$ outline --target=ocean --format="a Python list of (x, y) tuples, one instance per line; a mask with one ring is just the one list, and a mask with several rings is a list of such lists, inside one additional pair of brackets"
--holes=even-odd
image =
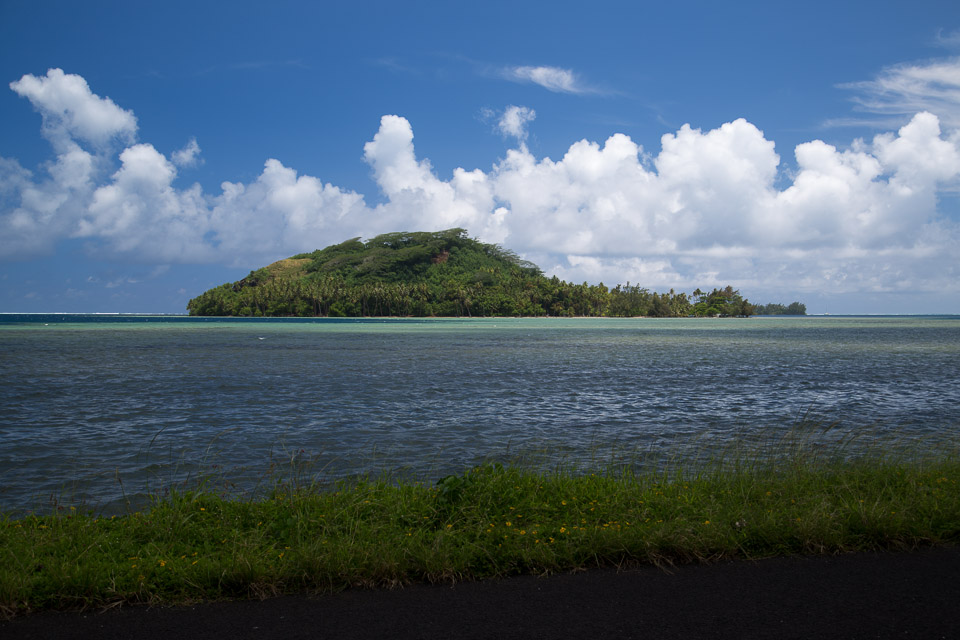
[(229, 319), (160, 316), (0, 314), (0, 512), (20, 513), (81, 504), (107, 513), (142, 504), (150, 496), (206, 479), (206, 489), (247, 496), (266, 490), (279, 479), (324, 483), (371, 474), (431, 481), (486, 461), (516, 461), (585, 470), (625, 460), (642, 460), (644, 452), (716, 451), (814, 423), (833, 426), (825, 444), (848, 439), (878, 447), (890, 441), (928, 446), (957, 442), (960, 431), (960, 316), (837, 317), (759, 317), (744, 319)]

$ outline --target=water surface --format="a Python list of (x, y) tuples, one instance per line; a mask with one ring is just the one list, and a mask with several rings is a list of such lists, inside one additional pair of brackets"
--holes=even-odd
[(100, 316), (0, 316), (0, 510), (38, 508), (45, 503), (83, 500), (109, 510), (123, 503), (123, 494), (140, 494), (215, 468), (248, 490), (263, 478), (271, 462), (312, 459), (324, 479), (396, 469), (431, 478), (489, 459), (505, 459), (534, 451), (576, 463), (601, 459), (607, 450), (660, 448), (693, 441), (701, 447), (721, 446), (748, 433), (785, 430), (806, 415), (839, 424), (839, 432), (893, 433), (904, 438), (954, 438), (960, 419), (960, 327), (959, 317), (823, 317), (727, 319), (524, 319), (254, 320)]

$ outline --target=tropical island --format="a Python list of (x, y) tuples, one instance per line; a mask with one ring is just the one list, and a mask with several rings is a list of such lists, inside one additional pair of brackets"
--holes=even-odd
[[(509, 250), (470, 238), (463, 228), (434, 232), (398, 232), (379, 235), (363, 243), (359, 237), (312, 252), (295, 255), (254, 271), (238, 282), (222, 284), (190, 300), (186, 309), (194, 316), (241, 316), (360, 317), (364, 316), (455, 317), (528, 316), (695, 317), (750, 316), (758, 311), (731, 286), (705, 291), (656, 293), (638, 285), (575, 284), (545, 276), (539, 267)], [(768, 313), (806, 313), (802, 304), (794, 303), (788, 307), (773, 303), (762, 308)]]

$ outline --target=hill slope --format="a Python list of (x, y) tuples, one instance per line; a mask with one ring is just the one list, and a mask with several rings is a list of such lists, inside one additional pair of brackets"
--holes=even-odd
[(616, 287), (610, 291), (603, 285), (576, 285), (543, 276), (539, 268), (506, 249), (469, 238), (466, 231), (458, 228), (437, 232), (400, 232), (381, 235), (363, 243), (358, 237), (311, 253), (299, 254), (251, 272), (246, 278), (211, 289), (188, 302), (187, 309), (191, 315), (246, 316), (595, 316), (679, 316), (697, 312), (698, 308), (731, 315), (749, 315), (749, 304), (730, 287), (703, 295), (694, 305), (684, 293), (657, 294), (637, 286)]

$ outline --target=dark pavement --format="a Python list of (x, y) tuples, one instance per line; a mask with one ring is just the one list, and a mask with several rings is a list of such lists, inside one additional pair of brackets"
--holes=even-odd
[(34, 638), (115, 638), (181, 640), (192, 638), (282, 639), (319, 638), (633, 638), (648, 640), (664, 638), (960, 638), (960, 548), (938, 548), (907, 552), (783, 558), (679, 567), (668, 572), (652, 567), (626, 571), (598, 570), (545, 577), (525, 577), (441, 586), (418, 585), (396, 590), (357, 590), (321, 597), (282, 597), (263, 601), (223, 602), (176, 608), (125, 607), (104, 612), (38, 614), (0, 623), (0, 638), (23, 640)]

